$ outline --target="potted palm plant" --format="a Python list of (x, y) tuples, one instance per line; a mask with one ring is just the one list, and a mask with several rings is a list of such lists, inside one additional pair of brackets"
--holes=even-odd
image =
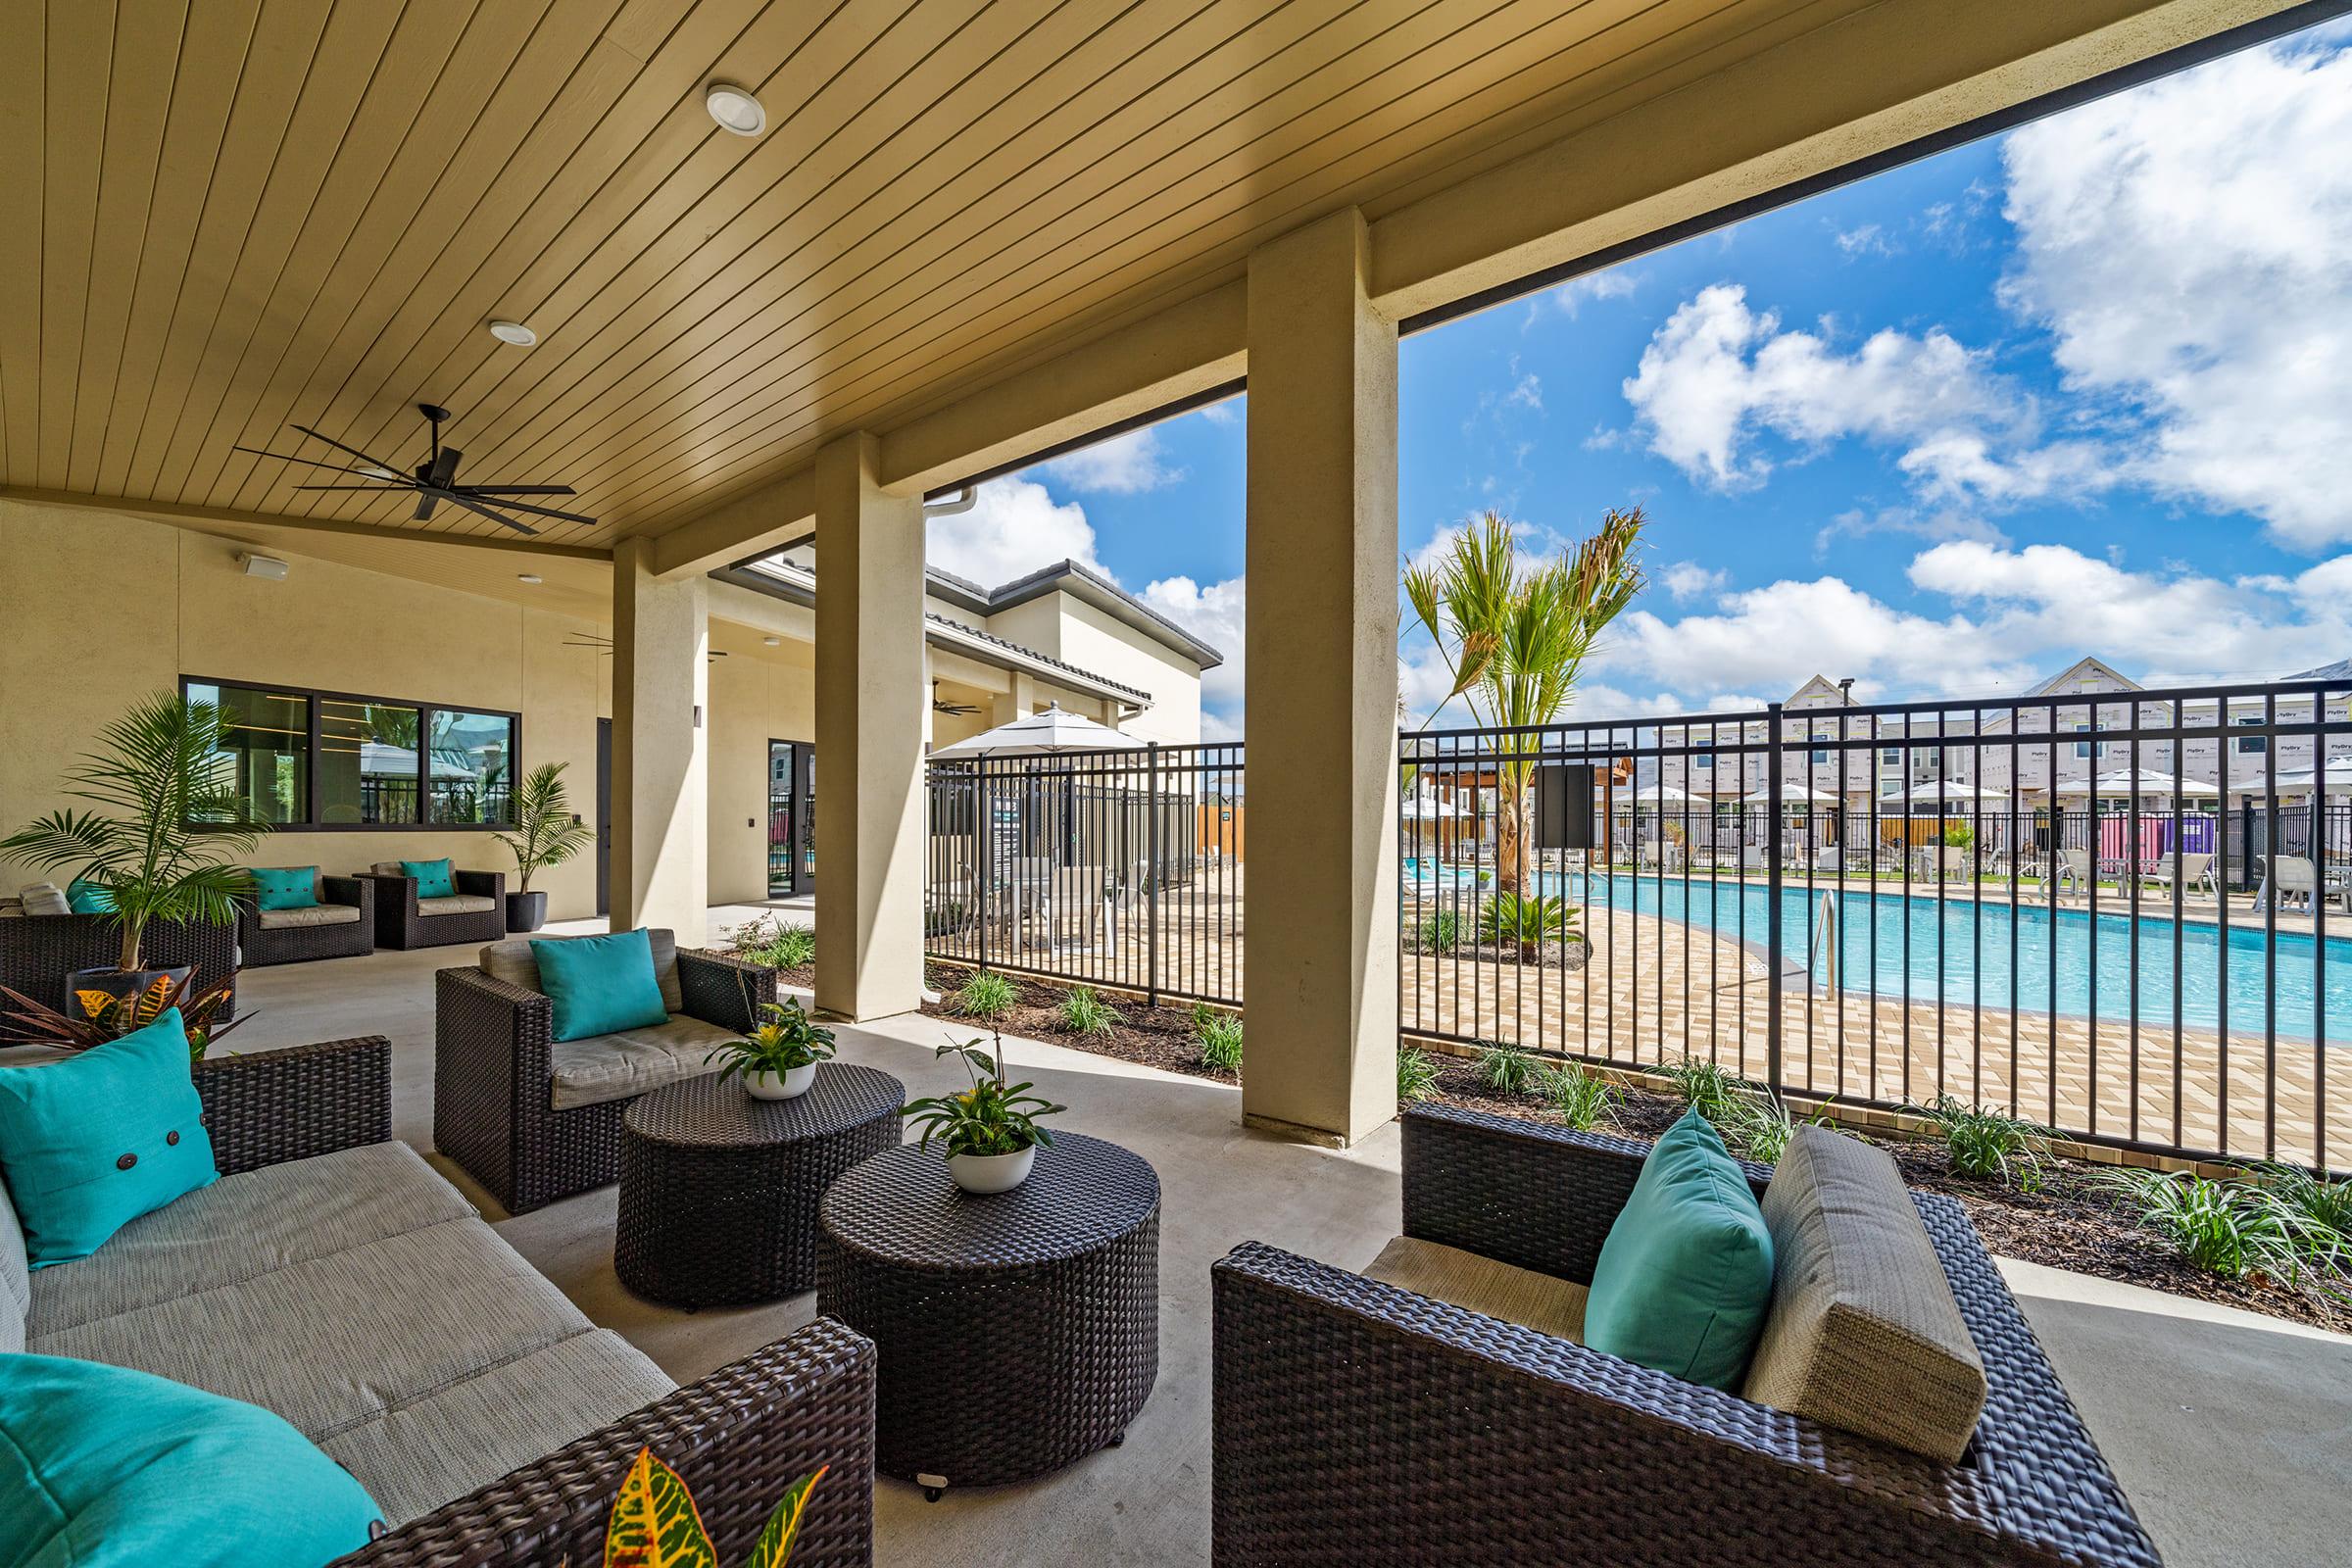
[(997, 1194), (1016, 1188), (1031, 1172), (1037, 1147), (1051, 1147), (1052, 1139), (1040, 1120), (1068, 1108), (1030, 1094), (1031, 1083), (1008, 1084), (1003, 1071), (1002, 1037), (997, 1034), (995, 1054), (982, 1051), (978, 1040), (935, 1048), (935, 1057), (956, 1054), (971, 1076), (972, 1088), (959, 1094), (922, 1099), (906, 1104), (900, 1114), (919, 1129), (919, 1142), (927, 1148), (935, 1139), (945, 1143), (950, 1177), (964, 1193)]
[(593, 842), (595, 830), (571, 812), (563, 779), (565, 763), (553, 761), (540, 764), (524, 778), (514, 797), (515, 832), (493, 835), (513, 853), (517, 865), (519, 888), (507, 894), (507, 927), (512, 933), (540, 930), (546, 919), (547, 894), (530, 888), (533, 873), (566, 862)]
[(722, 1062), (720, 1080), (739, 1076), (753, 1098), (774, 1101), (796, 1098), (812, 1086), (817, 1063), (833, 1056), (835, 1037), (831, 1031), (815, 1025), (795, 997), (782, 1002), (760, 1004), (766, 1020), (746, 1037), (722, 1043), (706, 1057), (707, 1062)]
[(66, 794), (98, 808), (54, 810), (0, 842), (0, 857), (51, 871), (66, 869), (99, 896), (99, 913), (121, 931), (117, 966), (77, 971), (67, 977), (66, 1006), (122, 1032), (146, 1012), (140, 1004), (149, 994), (185, 985), (190, 967), (143, 968), (142, 938), (154, 920), (232, 924), (252, 879), (227, 858), (255, 850), (267, 832), (237, 789), (220, 709), (165, 690), (142, 700), (99, 732), (100, 747), (66, 775)]

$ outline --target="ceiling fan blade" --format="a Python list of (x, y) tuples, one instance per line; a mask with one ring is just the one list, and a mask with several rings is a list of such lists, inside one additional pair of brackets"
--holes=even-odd
[(423, 490), (422, 495), (433, 500), (446, 500), (525, 535), (537, 536), (538, 530), (508, 516), (464, 495), (444, 490)]
[(420, 484), (416, 487), (419, 498), (412, 515), (414, 520), (428, 520), (433, 516), (439, 497), (434, 489)]
[(444, 446), (438, 449), (425, 482), (434, 487), (444, 489), (450, 488), (456, 468), (463, 455), (459, 449)]
[(351, 491), (383, 494), (391, 491), (416, 488), (413, 484), (396, 481), (378, 481), (370, 484), (314, 484), (296, 485), (289, 487), (299, 491)]
[(310, 427), (295, 424), (291, 427), (360, 459), (373, 467), (396, 475), (402, 471), (399, 466), (373, 457), (356, 448), (326, 436)]
[[(595, 517), (500, 498), (489, 498), (492, 504), (506, 509), (530, 514), (589, 524), (597, 522)], [(435, 492), (451, 500), (466, 501), (474, 494), (470, 486), (461, 490), (447, 490)]]
[(499, 495), (541, 495), (569, 496), (577, 493), (568, 485), (483, 485), (469, 484), (452, 487), (476, 496)]
[(289, 455), (276, 454), (233, 444), (232, 450), (283, 462), (294, 463), (341, 473), (359, 473), (364, 471), (347, 466), (331, 465)]

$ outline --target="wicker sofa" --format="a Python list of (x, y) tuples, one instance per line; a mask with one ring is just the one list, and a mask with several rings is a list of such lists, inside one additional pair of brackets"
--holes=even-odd
[[(25, 914), (18, 907), (0, 908), (0, 983), (53, 1007), (66, 1007), (65, 978), (76, 970), (112, 966), (120, 959), (121, 932), (108, 916), (93, 914)], [(239, 964), (237, 926), (158, 920), (149, 924), (143, 934), (142, 960), (154, 967), (193, 966), (203, 984), (234, 972)], [(234, 984), (218, 1016), (222, 1022), (235, 1015)]]
[[(1911, 1194), (1983, 1368), (1983, 1410), (1959, 1462), (1943, 1463), (1810, 1419), (1635, 1365), (1561, 1338), (1253, 1242), (1214, 1265), (1213, 1559), (1220, 1565), (1402, 1563), (1437, 1556), (1490, 1564), (1739, 1565), (2094, 1564), (2156, 1568), (2159, 1558), (1959, 1204), (1940, 1197)], [(1412, 1107), (1403, 1118), (1403, 1236), (1575, 1285), (1590, 1285), (1600, 1247), (1642, 1169), (1645, 1146), (1446, 1107)], [(1759, 1194), (1771, 1173), (1745, 1167)]]
[(434, 1122), (435, 1146), (473, 1176), (513, 1214), (617, 1180), (621, 1115), (636, 1097), (662, 1085), (716, 1070), (703, 1059), (714, 1045), (752, 1027), (760, 1006), (777, 999), (775, 970), (677, 946), (670, 931), (649, 933), (670, 1023), (658, 1028), (560, 1043), (552, 1040), (553, 1004), (540, 992), (529, 940), (504, 940), (485, 947), (474, 965), (438, 970), (436, 975)]
[(0, 1213), (0, 1313), (21, 1308), (24, 1349), (128, 1365), (277, 1410), (352, 1472), (385, 1511), (389, 1533), (341, 1562), (354, 1565), (590, 1563), (599, 1559), (612, 1496), (638, 1448), (649, 1446), (687, 1479), (724, 1562), (743, 1562), (767, 1513), (793, 1479), (828, 1464), (832, 1473), (812, 1495), (795, 1568), (870, 1564), (876, 1358), (870, 1342), (824, 1318), (682, 1389), (619, 1337), (596, 1328), (525, 1262), (407, 1145), (389, 1141), (389, 1044), (369, 1038), (204, 1061), (194, 1071), (223, 1179), (131, 1223), (89, 1257), (28, 1273), (13, 1208)]
[(239, 905), (238, 935), (246, 966), (258, 966), (370, 954), (375, 948), (376, 899), (371, 884), (360, 878), (319, 875), (315, 877), (315, 905), (302, 908), (262, 910), (249, 902)]
[(377, 862), (356, 878), (373, 889), (375, 944), (398, 950), (497, 941), (506, 935), (505, 872), (457, 870), (454, 875), (455, 894), (443, 898), (419, 899), (416, 879), (405, 874), (400, 862)]

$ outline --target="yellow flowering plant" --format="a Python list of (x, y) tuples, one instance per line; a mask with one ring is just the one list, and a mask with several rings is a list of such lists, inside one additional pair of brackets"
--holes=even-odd
[(1032, 1147), (1052, 1147), (1052, 1138), (1040, 1119), (1067, 1109), (1031, 1093), (1031, 1082), (1007, 1083), (1004, 1070), (1001, 1034), (994, 1034), (995, 1054), (982, 1050), (979, 1039), (936, 1047), (935, 1057), (956, 1054), (972, 1078), (971, 1088), (956, 1094), (927, 1098), (908, 1102), (900, 1113), (919, 1131), (919, 1142), (927, 1147), (935, 1140), (944, 1142), (949, 1154), (998, 1155), (1015, 1153)]

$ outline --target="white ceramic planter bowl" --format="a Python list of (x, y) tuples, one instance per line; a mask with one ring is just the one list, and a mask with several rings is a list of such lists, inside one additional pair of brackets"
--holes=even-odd
[(812, 1085), (816, 1064), (811, 1063), (790, 1069), (779, 1075), (764, 1071), (744, 1073), (743, 1080), (747, 1091), (754, 1098), (769, 1101), (781, 1101), (795, 1098), (807, 1092)]
[(947, 1161), (952, 1180), (964, 1192), (976, 1194), (995, 1194), (1011, 1190), (1027, 1178), (1033, 1166), (1036, 1150), (1033, 1146), (1013, 1153), (993, 1155), (967, 1154), (950, 1155)]

